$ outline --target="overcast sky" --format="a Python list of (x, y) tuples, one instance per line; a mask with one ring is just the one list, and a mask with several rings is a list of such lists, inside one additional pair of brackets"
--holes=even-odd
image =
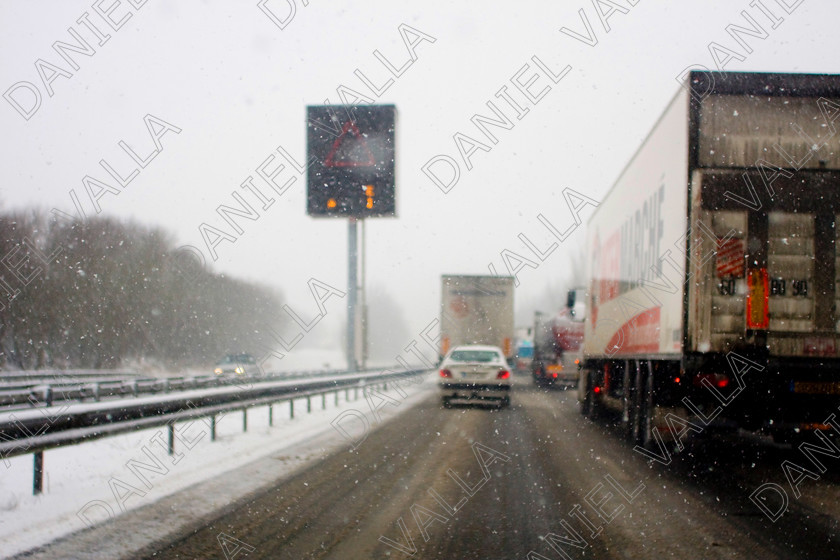
[[(293, 0), (175, 2), (98, 0), (41, 2), (6, 0), (0, 6), (0, 131), (0, 204), (7, 209), (37, 206), (75, 214), (73, 191), (85, 213), (128, 218), (172, 232), (178, 244), (196, 247), (213, 269), (278, 287), (293, 310), (306, 319), (317, 313), (306, 283), (311, 277), (343, 291), (346, 287), (347, 219), (312, 219), (305, 214), (305, 179), (281, 153), (300, 164), (306, 159), (305, 105), (342, 102), (339, 93), (397, 106), (397, 217), (367, 220), (367, 280), (402, 304), (410, 332), (417, 333), (438, 315), (440, 274), (486, 274), (491, 262), (499, 273), (507, 272), (499, 252), (505, 249), (534, 258), (517, 235), (522, 233), (542, 249), (550, 244), (549, 232), (535, 218), (540, 212), (561, 231), (574, 223), (561, 193), (565, 187), (600, 201), (678, 89), (677, 76), (690, 66), (741, 71), (840, 73), (839, 3), (829, 0), (727, 0), (715, 1), (617, 0), (596, 5), (589, 0), (545, 2), (483, 2), (403, 1), (329, 2)], [(565, 281), (570, 253), (585, 242), (583, 226), (537, 268), (522, 270), (517, 296), (521, 306)], [(457, 161), (461, 177), (445, 194), (421, 169), (440, 154)], [(343, 327), (344, 301), (334, 297), (326, 304), (329, 315), (310, 336), (336, 340)], [(215, 212), (220, 205), (237, 206), (236, 192), (261, 214), (257, 221), (240, 220), (238, 233)], [(489, 100), (513, 122), (512, 128), (488, 127), (495, 139), (483, 135), (470, 119), (477, 113), (493, 118)], [(299, 177), (280, 197), (256, 171), (270, 157), (266, 171), (287, 165), (274, 180), (280, 185)], [(222, 241), (211, 252), (198, 229), (202, 223), (224, 231), (236, 242)], [(741, 34), (742, 45), (725, 31), (728, 25), (751, 26), (751, 20), (766, 31), (764, 39)], [(91, 56), (64, 49), (68, 62), (53, 47), (54, 42), (79, 43), (74, 34), (90, 44)], [(276, 200), (266, 209), (243, 184), (250, 176), (257, 191)], [(123, 179), (139, 171), (123, 189), (99, 161), (103, 160)], [(130, 159), (120, 142), (131, 147), (140, 161), (159, 153), (143, 167)], [(452, 173), (440, 163), (431, 168), (447, 183)], [(460, 155), (455, 134), (463, 139), (469, 162)], [(395, 352), (408, 341), (394, 341)], [(160, 136), (152, 139), (147, 124)]]

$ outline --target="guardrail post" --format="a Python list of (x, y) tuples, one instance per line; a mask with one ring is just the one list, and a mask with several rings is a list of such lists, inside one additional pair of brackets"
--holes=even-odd
[(269, 426), (273, 426), (273, 404), (270, 403), (269, 406)]
[(212, 414), (211, 419), (211, 434), (210, 438), (212, 442), (216, 440), (216, 416)]
[(345, 390), (345, 402), (347, 402), (350, 400), (349, 397), (349, 388), (348, 388), (346, 389)]
[(387, 382), (384, 382), (383, 385), (383, 391), (387, 391), (388, 389)]
[(335, 406), (337, 407), (339, 404), (339, 392), (337, 389), (335, 392)]
[(326, 408), (326, 393), (322, 393), (322, 410), (325, 410)]
[(38, 451), (33, 454), (34, 469), (33, 472), (33, 495), (40, 495), (43, 491), (43, 482), (44, 466), (43, 451)]
[(247, 432), (247, 408), (243, 408), (243, 432)]
[(174, 423), (169, 423), (168, 426), (168, 455), (174, 455)]
[(290, 406), (290, 418), (293, 419), (294, 417), (294, 400), (293, 398), (289, 400)]
[(311, 396), (307, 395), (306, 400), (307, 398), (307, 413), (311, 413)]
[(353, 396), (354, 401), (357, 400), (358, 400), (358, 387), (354, 387), (354, 398)]
[(47, 386), (45, 393), (45, 403), (47, 407), (48, 407), (52, 406), (53, 402), (53, 391), (52, 386)]

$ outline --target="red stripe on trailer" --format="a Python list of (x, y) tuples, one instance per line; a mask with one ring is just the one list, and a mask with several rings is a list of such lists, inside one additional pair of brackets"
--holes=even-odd
[(606, 348), (606, 354), (626, 354), (650, 352), (658, 352), (660, 337), (660, 308), (656, 307), (644, 311), (636, 315), (624, 324), (611, 338)]

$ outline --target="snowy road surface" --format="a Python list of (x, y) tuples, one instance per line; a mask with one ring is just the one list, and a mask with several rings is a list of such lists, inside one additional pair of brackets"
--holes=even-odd
[[(242, 479), (269, 474), (292, 458), (290, 451), (273, 453), (224, 477), (123, 516), (114, 522), (70, 538), (32, 558), (61, 557), (86, 558), (117, 557), (111, 543), (140, 533), (149, 543), (125, 558), (273, 558), (334, 558), (338, 559), (397, 558), (536, 558), (827, 558), (840, 556), (840, 543), (836, 538), (839, 499), (838, 476), (829, 469), (819, 480), (803, 480), (799, 499), (790, 494), (790, 510), (774, 524), (750, 501), (749, 494), (766, 481), (788, 486), (780, 466), (786, 460), (802, 463), (795, 450), (754, 438), (731, 438), (692, 442), (666, 465), (650, 461), (621, 440), (617, 431), (603, 423), (595, 424), (579, 416), (573, 391), (540, 391), (519, 377), (511, 409), (500, 410), (466, 407), (443, 410), (434, 391), (416, 394), (419, 403), (384, 423), (353, 450), (347, 443), (326, 454), (317, 438), (307, 443), (318, 459), (280, 476), (248, 494), (218, 500), (216, 513), (199, 515), (195, 497), (242, 485)], [(826, 459), (825, 464), (840, 472), (840, 460)], [(177, 529), (162, 531), (168, 518)]]

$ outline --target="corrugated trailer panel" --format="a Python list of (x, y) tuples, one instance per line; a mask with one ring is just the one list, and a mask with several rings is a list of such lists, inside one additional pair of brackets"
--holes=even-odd
[(687, 176), (688, 160), (688, 93), (681, 89), (611, 190), (590, 218), (587, 231), (588, 252), (592, 256), (589, 273), (590, 311), (586, 319), (584, 352), (589, 357), (679, 354), (682, 348), (683, 332), (684, 255), (688, 202)]
[(452, 347), (468, 344), (485, 344), (497, 346), (502, 349), (507, 358), (513, 356), (514, 318), (514, 277), (458, 275), (443, 275), (442, 283), (441, 355), (445, 355)]
[[(767, 351), (769, 356), (788, 357), (837, 356), (840, 349), (836, 302), (836, 216), (840, 208), (837, 185), (840, 151), (837, 147), (837, 117), (840, 110), (840, 76), (733, 73), (727, 76), (725, 86), (720, 79), (706, 97), (691, 102), (690, 135), (698, 143), (691, 172), (692, 220), (702, 219), (719, 239), (717, 244), (705, 239), (706, 249), (719, 251), (714, 260), (696, 269), (689, 299), (688, 352)], [(748, 295), (750, 274), (761, 274), (767, 284), (766, 304), (750, 308)], [(709, 80), (709, 74), (698, 74), (700, 81)]]
[(698, 143), (698, 166), (707, 168), (752, 167), (761, 159), (771, 166), (791, 168), (794, 161), (799, 169), (840, 169), (840, 150), (823, 150), (808, 157), (813, 147), (822, 143), (833, 136), (832, 130), (824, 123), (817, 97), (770, 96), (758, 95), (720, 95), (712, 94), (701, 101), (700, 106)]

